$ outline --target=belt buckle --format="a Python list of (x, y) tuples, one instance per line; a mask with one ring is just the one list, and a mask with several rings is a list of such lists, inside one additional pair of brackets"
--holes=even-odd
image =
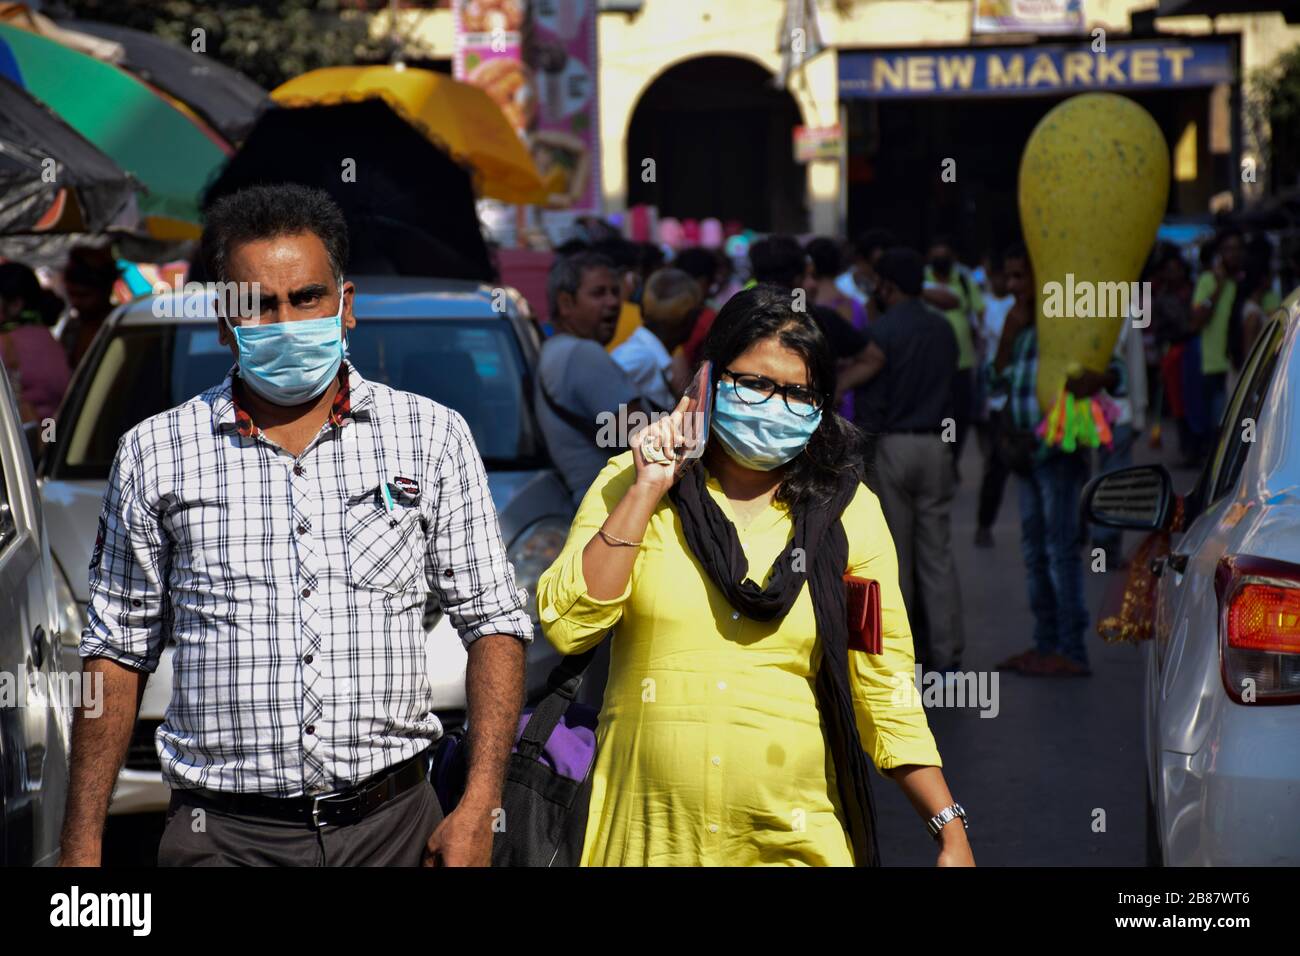
[(319, 819), (321, 802), (326, 800), (342, 798), (359, 806), (361, 797), (361, 793), (355, 792), (346, 797), (346, 791), (335, 791), (330, 793), (320, 795), (312, 799), (311, 814), (311, 820), (313, 828), (319, 830), (321, 826)]

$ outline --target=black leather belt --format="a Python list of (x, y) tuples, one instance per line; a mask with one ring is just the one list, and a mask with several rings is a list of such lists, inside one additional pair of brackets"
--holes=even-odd
[(257, 794), (228, 793), (202, 789), (184, 790), (185, 797), (216, 810), (239, 816), (261, 816), (297, 823), (317, 829), (324, 826), (342, 826), (358, 822), (385, 804), (423, 783), (427, 778), (428, 751), (392, 766), (351, 788), (315, 796), (280, 798)]

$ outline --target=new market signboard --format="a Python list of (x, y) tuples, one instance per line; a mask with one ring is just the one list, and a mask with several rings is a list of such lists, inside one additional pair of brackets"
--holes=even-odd
[(914, 97), (1052, 95), (1101, 90), (1116, 91), (1202, 87), (1232, 83), (1236, 80), (1232, 43), (1228, 40), (1160, 40), (1109, 40), (1105, 52), (1094, 52), (1089, 41), (1029, 46), (888, 51), (841, 51), (838, 58), (840, 97), (849, 98), (885, 99)]

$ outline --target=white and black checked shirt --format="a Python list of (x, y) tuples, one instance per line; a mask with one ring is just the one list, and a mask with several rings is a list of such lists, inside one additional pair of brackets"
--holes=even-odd
[[(175, 642), (172, 697), (157, 737), (164, 776), (170, 786), (285, 796), (322, 793), (353, 784), (424, 750), (442, 731), (433, 711), (422, 612), (431, 591), (466, 644), (486, 634), (507, 634), (531, 642), (534, 630), (505, 551), (482, 460), (462, 415), (425, 398), (366, 381), (346, 362), (330, 420), (297, 459), (264, 437), (232, 396), (232, 379), (131, 429), (121, 440), (112, 469), (90, 573), (90, 606), (79, 655), (104, 657), (152, 673), (169, 638)], [(382, 494), (384, 484), (393, 486), (391, 513)]]

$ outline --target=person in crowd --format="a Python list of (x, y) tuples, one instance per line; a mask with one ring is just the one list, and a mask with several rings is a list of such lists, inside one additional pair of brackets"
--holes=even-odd
[(1229, 323), (1230, 380), (1227, 384), (1227, 395), (1232, 393), (1249, 354), (1271, 311), (1267, 306), (1273, 299), (1271, 262), (1271, 247), (1265, 239), (1263, 246), (1252, 242), (1246, 253), (1240, 288), (1234, 301)]
[(952, 389), (954, 418), (956, 423), (956, 439), (951, 446), (953, 470), (959, 481), (961, 454), (974, 417), (976, 346), (978, 335), (975, 327), (984, 310), (984, 302), (978, 286), (956, 258), (953, 243), (949, 239), (943, 237), (933, 240), (929, 249), (923, 297), (927, 303), (941, 310), (951, 324), (958, 343), (958, 361)]
[[(597, 729), (597, 753), (581, 863), (596, 866), (866, 865), (874, 856), (866, 760), (896, 782), (936, 836), (940, 865), (972, 865), (972, 853), (919, 698), (896, 690), (899, 674), (911, 686), (914, 655), (890, 537), (878, 500), (861, 481), (860, 434), (830, 409), (836, 382), (834, 359), (821, 328), (808, 311), (795, 311), (788, 290), (762, 285), (738, 293), (722, 307), (703, 350), (717, 372), (712, 430), (702, 455), (676, 467), (689, 450), (681, 418), (686, 404), (649, 427), (604, 468), (582, 502), (561, 554), (538, 582), (538, 606), (545, 636), (561, 653), (576, 654), (611, 640), (611, 670)], [(877, 580), (881, 591), (883, 654), (864, 654), (844, 635), (844, 573)]]
[(653, 273), (646, 282), (642, 302), (642, 326), (612, 352), (613, 359), (623, 370), (641, 397), (653, 410), (667, 412), (672, 410), (686, 385), (682, 377), (674, 376), (673, 353), (690, 335), (700, 311), (702, 300), (698, 283), (681, 269), (669, 268)]
[(838, 369), (838, 385), (834, 397), (837, 405), (842, 395), (868, 381), (867, 339), (832, 309), (815, 304), (801, 285), (807, 270), (806, 258), (797, 241), (790, 236), (775, 235), (756, 242), (749, 250), (751, 272), (755, 283), (771, 285), (791, 294), (793, 301), (800, 301), (827, 338)]
[(983, 465), (977, 509), (977, 525), (974, 542), (977, 547), (990, 548), (994, 546), (992, 531), (1000, 509), (1006, 483), (1010, 473), (997, 447), (993, 425), (994, 418), (1005, 408), (1006, 396), (994, 393), (989, 386), (988, 375), (1007, 316), (1016, 299), (1007, 288), (1005, 272), (1000, 251), (989, 256), (986, 273), (990, 293), (985, 299), (982, 341), (984, 346), (975, 369), (978, 381), (977, 394), (983, 401), (977, 416), (976, 430), (983, 460)]
[(867, 320), (868, 324), (877, 317), (872, 310), (872, 294), (876, 280), (875, 265), (884, 251), (897, 245), (894, 235), (886, 229), (873, 228), (865, 231), (854, 241), (850, 267), (837, 278), (836, 284), (842, 293), (863, 302), (867, 309)]
[(1226, 380), (1230, 365), (1230, 327), (1239, 285), (1244, 276), (1244, 244), (1241, 232), (1235, 227), (1224, 227), (1215, 237), (1210, 268), (1199, 276), (1193, 295), (1190, 329), (1195, 338), (1187, 352), (1184, 367), (1184, 402), (1196, 462), (1203, 461), (1212, 446), (1226, 401)]
[[(1082, 535), (1079, 500), (1088, 475), (1088, 458), (1083, 449), (1068, 453), (1036, 443), (1026, 475), (1018, 476), (1022, 556), (1025, 567), (1029, 601), (1034, 618), (1034, 646), (998, 664), (999, 668), (1036, 676), (1082, 677), (1091, 675), (1084, 637), (1088, 623), (1083, 584)], [(1006, 319), (994, 362), (994, 386), (1006, 389), (1011, 424), (1020, 434), (1032, 436), (1043, 416), (1036, 397), (1037, 365), (1037, 292), (1028, 253), (1020, 243), (1003, 253), (1007, 287), (1017, 299)], [(1089, 397), (1104, 389), (1115, 395), (1124, 394), (1124, 367), (1113, 361), (1104, 373), (1086, 369), (1067, 381), (1067, 388), (1076, 396)]]
[(70, 375), (66, 354), (52, 335), (50, 327), (63, 308), (57, 296), (42, 287), (31, 267), (18, 262), (0, 263), (0, 359), (8, 371), (17, 398), (21, 422), (42, 422), (53, 418), (68, 386)]
[(916, 251), (896, 246), (877, 259), (874, 296), (880, 317), (871, 325), (868, 352), (871, 376), (857, 394), (858, 425), (876, 441), (869, 483), (878, 496), (898, 553), (901, 592), (911, 620), (924, 619), (924, 640), (918, 644), (925, 668), (952, 673), (959, 671), (965, 642), (959, 583), (951, 549), (951, 513), (955, 490), (948, 443), (944, 441), (945, 420), (952, 417), (952, 374), (958, 355), (954, 333), (944, 317), (921, 300), (923, 264)]
[(721, 264), (726, 257), (710, 249), (698, 246), (685, 248), (677, 253), (672, 262), (673, 267), (689, 274), (699, 287), (701, 298), (700, 312), (689, 337), (682, 347), (685, 358), (685, 364), (688, 370), (698, 364), (702, 347), (717, 312), (714, 302), (723, 282), (723, 270)]
[[(842, 292), (836, 284), (836, 278), (844, 271), (842, 250), (838, 241), (825, 237), (818, 237), (809, 241), (805, 247), (807, 266), (803, 287), (816, 305), (834, 310), (856, 330), (863, 331), (867, 323), (866, 304)], [(854, 390), (847, 390), (843, 395), (837, 409), (842, 416), (850, 420), (854, 418)]]
[(643, 253), (639, 245), (621, 237), (608, 237), (592, 244), (591, 251), (606, 258), (612, 263), (618, 282), (617, 286), (620, 298), (618, 318), (614, 333), (606, 345), (606, 350), (611, 352), (629, 338), (641, 324), (642, 318), (639, 302), (641, 297), (641, 268)]
[[(199, 257), (216, 281), (259, 285), (260, 314), (219, 311), (217, 333), (236, 365), (215, 387), (128, 430), (117, 446), (90, 568), (88, 621), (79, 646), (86, 673), (103, 681), (102, 714), (76, 713), (61, 863), (70, 866), (98, 865), (108, 802), (132, 737), (144, 683), (167, 646), (174, 647), (174, 687), (157, 739), (163, 774), (173, 792), (159, 851), (160, 865), (487, 865), (523, 696), (525, 651), (534, 631), (502, 539), (484, 466), (463, 416), (443, 405), (363, 379), (345, 357), (347, 332), (355, 327), (353, 283), (344, 280), (349, 239), (342, 211), (326, 193), (290, 183), (247, 188), (217, 201), (207, 212)], [(469, 765), (465, 797), (445, 819), (427, 777), (430, 744), (443, 733), (433, 707), (423, 618), (430, 599), (448, 615), (469, 651), (465, 672)]]
[(70, 368), (75, 369), (93, 341), (100, 328), (113, 309), (112, 294), (120, 272), (110, 249), (78, 244), (69, 251), (63, 275), (63, 285), (69, 309), (67, 314), (55, 329), (55, 334), (64, 348)]
[(542, 344), (533, 394), (537, 418), (553, 460), (575, 503), (580, 502), (591, 483), (617, 449), (602, 438), (611, 431), (602, 428), (602, 417), (613, 416), (613, 421), (626, 421), (631, 412), (647, 413), (634, 384), (606, 350), (618, 322), (622, 302), (621, 277), (612, 261), (591, 251), (555, 259), (548, 277), (548, 305), (555, 333)]

